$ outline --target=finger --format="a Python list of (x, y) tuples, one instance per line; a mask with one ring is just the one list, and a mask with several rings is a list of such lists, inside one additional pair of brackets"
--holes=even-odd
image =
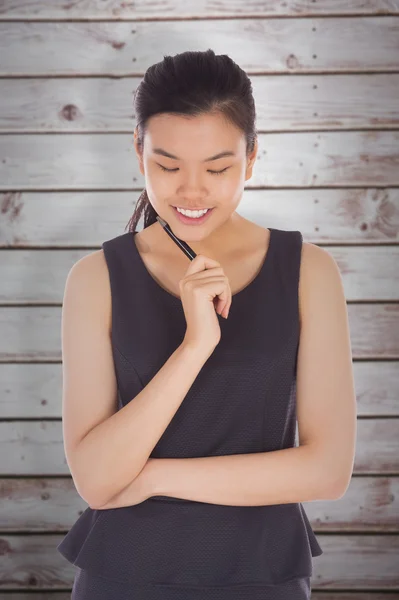
[(197, 256), (192, 260), (191, 260), (186, 272), (186, 276), (187, 275), (215, 267), (220, 267), (221, 265), (219, 262), (206, 256), (201, 254), (197, 254)]
[[(226, 286), (225, 277), (220, 278), (217, 276), (209, 278), (207, 283), (204, 279), (204, 283), (201, 286), (207, 291), (209, 285), (209, 292), (216, 295), (213, 298), (214, 305), (216, 310), (222, 312), (221, 307), (225, 307), (229, 303), (230, 299), (230, 290), (228, 286)], [(221, 289), (215, 292), (215, 282), (220, 283), (221, 285)]]

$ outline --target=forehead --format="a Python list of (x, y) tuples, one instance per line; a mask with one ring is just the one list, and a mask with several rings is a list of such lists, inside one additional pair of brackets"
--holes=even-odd
[(229, 150), (238, 155), (245, 154), (245, 137), (242, 131), (229, 122), (221, 114), (209, 114), (192, 117), (169, 114), (160, 114), (150, 118), (147, 124), (145, 147), (150, 154), (156, 148), (162, 148), (168, 152), (185, 160), (203, 160), (220, 152)]

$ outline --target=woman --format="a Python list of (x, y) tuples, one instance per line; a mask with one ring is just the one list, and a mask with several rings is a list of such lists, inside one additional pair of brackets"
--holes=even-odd
[[(310, 598), (312, 559), (322, 553), (301, 502), (342, 497), (350, 479), (354, 454), (356, 414), (347, 310), (338, 268), (328, 252), (303, 241), (301, 232), (261, 227), (236, 213), (246, 181), (251, 177), (258, 150), (254, 102), (249, 77), (227, 56), (208, 51), (179, 54), (149, 68), (134, 97), (137, 123), (133, 141), (146, 186), (129, 224), (129, 231), (102, 243), (102, 249), (79, 260), (68, 274), (63, 307), (63, 425), (66, 456), (77, 490), (89, 505), (57, 548), (77, 568), (71, 597), (76, 600), (158, 599), (163, 600), (300, 600)], [(157, 214), (168, 223), (177, 237), (187, 242), (198, 255), (190, 262), (156, 220)], [(144, 211), (144, 229), (138, 233), (135, 228)], [(297, 415), (299, 428), (299, 446), (294, 446)]]

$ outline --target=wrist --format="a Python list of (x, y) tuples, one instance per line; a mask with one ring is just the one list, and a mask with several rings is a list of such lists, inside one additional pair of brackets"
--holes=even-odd
[(161, 467), (162, 459), (153, 458), (149, 458), (147, 462), (146, 469), (146, 480), (148, 492), (148, 497), (159, 495), (161, 495), (162, 482), (161, 473)]
[(184, 339), (179, 348), (180, 352), (182, 352), (186, 360), (199, 360), (201, 364), (207, 361), (213, 352), (215, 347), (204, 347), (185, 340)]

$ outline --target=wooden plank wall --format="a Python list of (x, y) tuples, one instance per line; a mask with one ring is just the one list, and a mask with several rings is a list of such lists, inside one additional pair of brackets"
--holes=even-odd
[(324, 554), (314, 560), (313, 597), (317, 600), (391, 600), (399, 597), (399, 326), (399, 0), (329, 0), (243, 1), (167, 0), (156, 2), (1, 0), (0, 5), (0, 397), (0, 557), (0, 598), (62, 600), (70, 597), (74, 568), (54, 549), (86, 506), (75, 490), (64, 455), (61, 416), (62, 397), (60, 325), (62, 299), (67, 272), (80, 257), (100, 247), (101, 242), (123, 232), (145, 183), (137, 166), (132, 135), (135, 124), (131, 97), (147, 67), (167, 54), (211, 48), (230, 55), (251, 76), (257, 106), (259, 138), (258, 163), (244, 193), (238, 212), (264, 226), (301, 230), (305, 240), (328, 248), (341, 268), (348, 305), (358, 406), (358, 438), (353, 478), (345, 496), (339, 501), (304, 503)]

